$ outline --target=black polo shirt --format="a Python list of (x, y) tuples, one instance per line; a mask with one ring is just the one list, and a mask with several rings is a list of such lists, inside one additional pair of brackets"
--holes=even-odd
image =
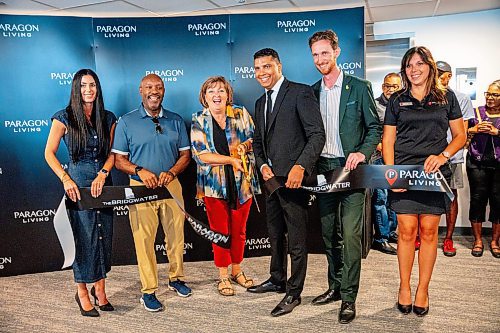
[(392, 94), (386, 109), (384, 125), (396, 126), (397, 130), (395, 146), (395, 164), (423, 164), (429, 155), (438, 155), (448, 146), (447, 137), (447, 131), (449, 128), (449, 121), (461, 118), (462, 115), (458, 101), (454, 93), (448, 89), (446, 93), (447, 104), (439, 104), (433, 96), (429, 94), (421, 102), (411, 96), (409, 89)]

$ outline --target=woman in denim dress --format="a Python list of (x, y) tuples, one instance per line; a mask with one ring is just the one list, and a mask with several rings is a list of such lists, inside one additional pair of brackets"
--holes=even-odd
[[(91, 187), (91, 193), (95, 198), (101, 194), (103, 186), (112, 184), (109, 173), (114, 164), (114, 155), (110, 153), (116, 118), (113, 113), (105, 110), (100, 83), (96, 74), (91, 69), (81, 69), (73, 77), (70, 101), (66, 108), (56, 113), (52, 118), (52, 124), (45, 151), (45, 157), (48, 164), (61, 181), (68, 198), (75, 202), (80, 199), (79, 187)], [(73, 267), (74, 277), (77, 284), (77, 291), (75, 299), (83, 316), (98, 317), (99, 313), (91, 303), (87, 288), (87, 283), (93, 283), (91, 290), (95, 305), (99, 305), (99, 309), (103, 311), (110, 311), (115, 310), (107, 299), (105, 291), (105, 283), (106, 273), (110, 271), (113, 222), (113, 209), (107, 209), (82, 211), (67, 209), (74, 236), (76, 251)], [(56, 155), (62, 138), (68, 149), (70, 160), (67, 173), (62, 167)]]

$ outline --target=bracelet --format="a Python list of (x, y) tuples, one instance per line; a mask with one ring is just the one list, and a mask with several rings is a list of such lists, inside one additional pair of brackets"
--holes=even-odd
[(173, 172), (169, 171), (167, 171), (165, 172), (174, 178), (176, 178), (176, 176)]
[[(64, 183), (69, 180), (71, 179), (67, 173), (65, 172), (64, 171), (60, 178), (60, 180), (63, 184)], [(65, 177), (67, 177), (70, 179), (66, 179), (65, 181)]]

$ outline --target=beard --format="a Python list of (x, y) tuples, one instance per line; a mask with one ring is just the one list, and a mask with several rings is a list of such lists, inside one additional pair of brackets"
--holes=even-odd
[(315, 66), (322, 75), (327, 75), (334, 71), (335, 67), (335, 63), (333, 62), (326, 62), (328, 63), (322, 63)]

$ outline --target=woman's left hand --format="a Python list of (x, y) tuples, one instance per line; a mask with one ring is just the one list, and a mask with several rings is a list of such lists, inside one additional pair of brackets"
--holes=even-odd
[(424, 167), (424, 171), (427, 173), (432, 173), (438, 171), (440, 167), (446, 163), (447, 162), (447, 158), (442, 155), (431, 155), (425, 160)]
[(102, 191), (102, 189), (105, 183), (106, 175), (102, 173), (98, 173), (98, 174), (91, 184), (91, 195), (95, 198), (96, 198), (101, 195)]

